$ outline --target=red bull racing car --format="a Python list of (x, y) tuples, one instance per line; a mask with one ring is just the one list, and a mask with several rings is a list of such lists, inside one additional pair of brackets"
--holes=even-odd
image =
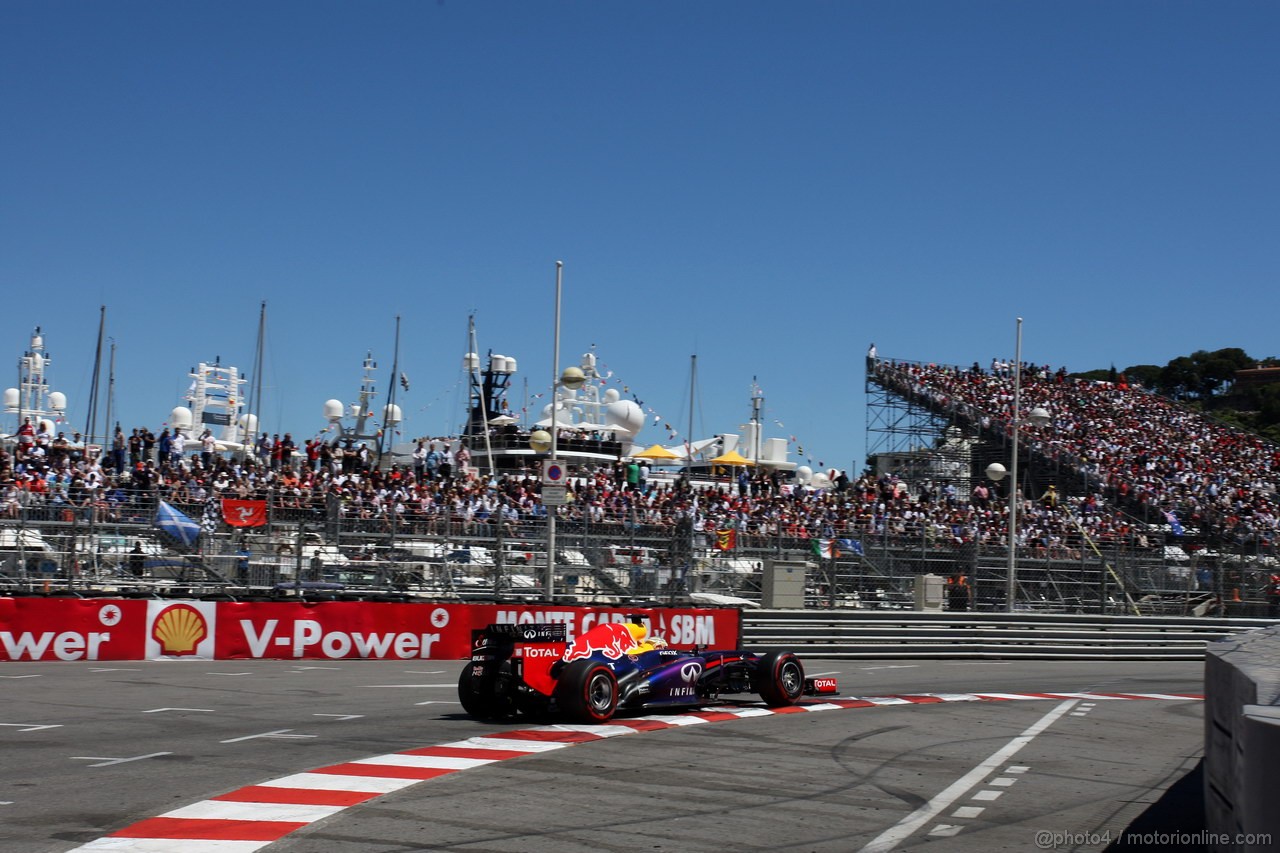
[(474, 633), (472, 656), (459, 677), (459, 699), (466, 713), (481, 719), (497, 719), (521, 713), (537, 716), (557, 715), (581, 722), (598, 723), (611, 719), (617, 711), (699, 706), (716, 703), (724, 696), (755, 693), (770, 707), (792, 705), (803, 696), (837, 693), (835, 678), (806, 678), (801, 661), (791, 652), (776, 651), (760, 654), (744, 651), (676, 651), (659, 641), (645, 639), (645, 625), (634, 622), (598, 624), (569, 644), (563, 624), (525, 625), (495, 624)]

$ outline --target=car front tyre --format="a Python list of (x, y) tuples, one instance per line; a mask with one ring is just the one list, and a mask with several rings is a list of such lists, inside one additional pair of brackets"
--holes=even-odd
[(758, 693), (769, 707), (780, 707), (794, 705), (803, 694), (805, 680), (803, 666), (795, 655), (789, 652), (772, 652), (761, 658), (757, 664), (757, 673)]

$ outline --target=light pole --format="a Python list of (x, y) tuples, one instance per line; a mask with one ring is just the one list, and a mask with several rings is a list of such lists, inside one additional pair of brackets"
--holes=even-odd
[[(530, 434), (530, 446), (538, 453), (550, 451), (549, 464), (554, 467), (557, 463), (558, 411), (558, 398), (560, 386), (572, 390), (582, 387), (585, 381), (585, 375), (579, 367), (567, 367), (561, 375), (559, 368), (562, 278), (563, 261), (556, 261), (553, 355), (552, 361), (553, 373), (550, 431), (537, 430)], [(556, 526), (558, 508), (562, 502), (547, 503), (546, 478), (544, 474), (543, 493), (543, 504), (547, 512), (547, 574), (545, 584), (547, 603), (553, 602), (555, 582)]]
[[(1006, 612), (1013, 612), (1016, 592), (1016, 554), (1018, 506), (1017, 495), (1018, 483), (1021, 377), (1022, 317), (1017, 317), (1016, 322), (1016, 333), (1014, 371), (1014, 395), (1011, 422), (1012, 445), (1008, 495), (1009, 512), (1008, 519), (1008, 543), (1006, 589)], [(1036, 407), (1028, 414), (1028, 420), (1036, 424), (1044, 424), (1050, 420), (1049, 412), (1041, 407)], [(1001, 463), (994, 463), (986, 468), (986, 475), (995, 482), (1003, 479), (1007, 472)]]

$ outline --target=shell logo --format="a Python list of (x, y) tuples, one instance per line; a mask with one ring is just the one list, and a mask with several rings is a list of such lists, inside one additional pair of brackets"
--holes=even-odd
[(200, 611), (188, 604), (177, 604), (163, 610), (154, 620), (151, 636), (158, 643), (163, 654), (175, 656), (193, 655), (201, 642), (209, 636), (209, 629), (206, 619)]

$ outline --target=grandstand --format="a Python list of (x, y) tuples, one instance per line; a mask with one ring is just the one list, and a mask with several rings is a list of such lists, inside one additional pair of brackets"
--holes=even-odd
[[(1099, 610), (1144, 609), (1255, 613), (1276, 609), (1279, 448), (1128, 383), (1079, 380), (1045, 366), (1022, 366), (1020, 471), (1019, 566), (1044, 565), (1019, 587), (1024, 605), (1070, 606), (1070, 588)], [(993, 508), (974, 506), (973, 494), (991, 461), (1009, 462), (1014, 385), (1011, 366), (996, 363), (989, 369), (878, 359), (867, 364), (868, 446), (876, 459), (913, 458), (906, 490), (930, 489), (939, 472), (954, 472), (959, 460), (965, 468), (958, 490), (969, 498), (950, 514), (972, 529), (987, 525), (975, 541), (973, 561), (978, 586), (1005, 578), (1001, 560), (1007, 560), (1007, 493), (992, 494)], [(1026, 415), (1035, 406), (1051, 412), (1051, 423), (1035, 426)]]

